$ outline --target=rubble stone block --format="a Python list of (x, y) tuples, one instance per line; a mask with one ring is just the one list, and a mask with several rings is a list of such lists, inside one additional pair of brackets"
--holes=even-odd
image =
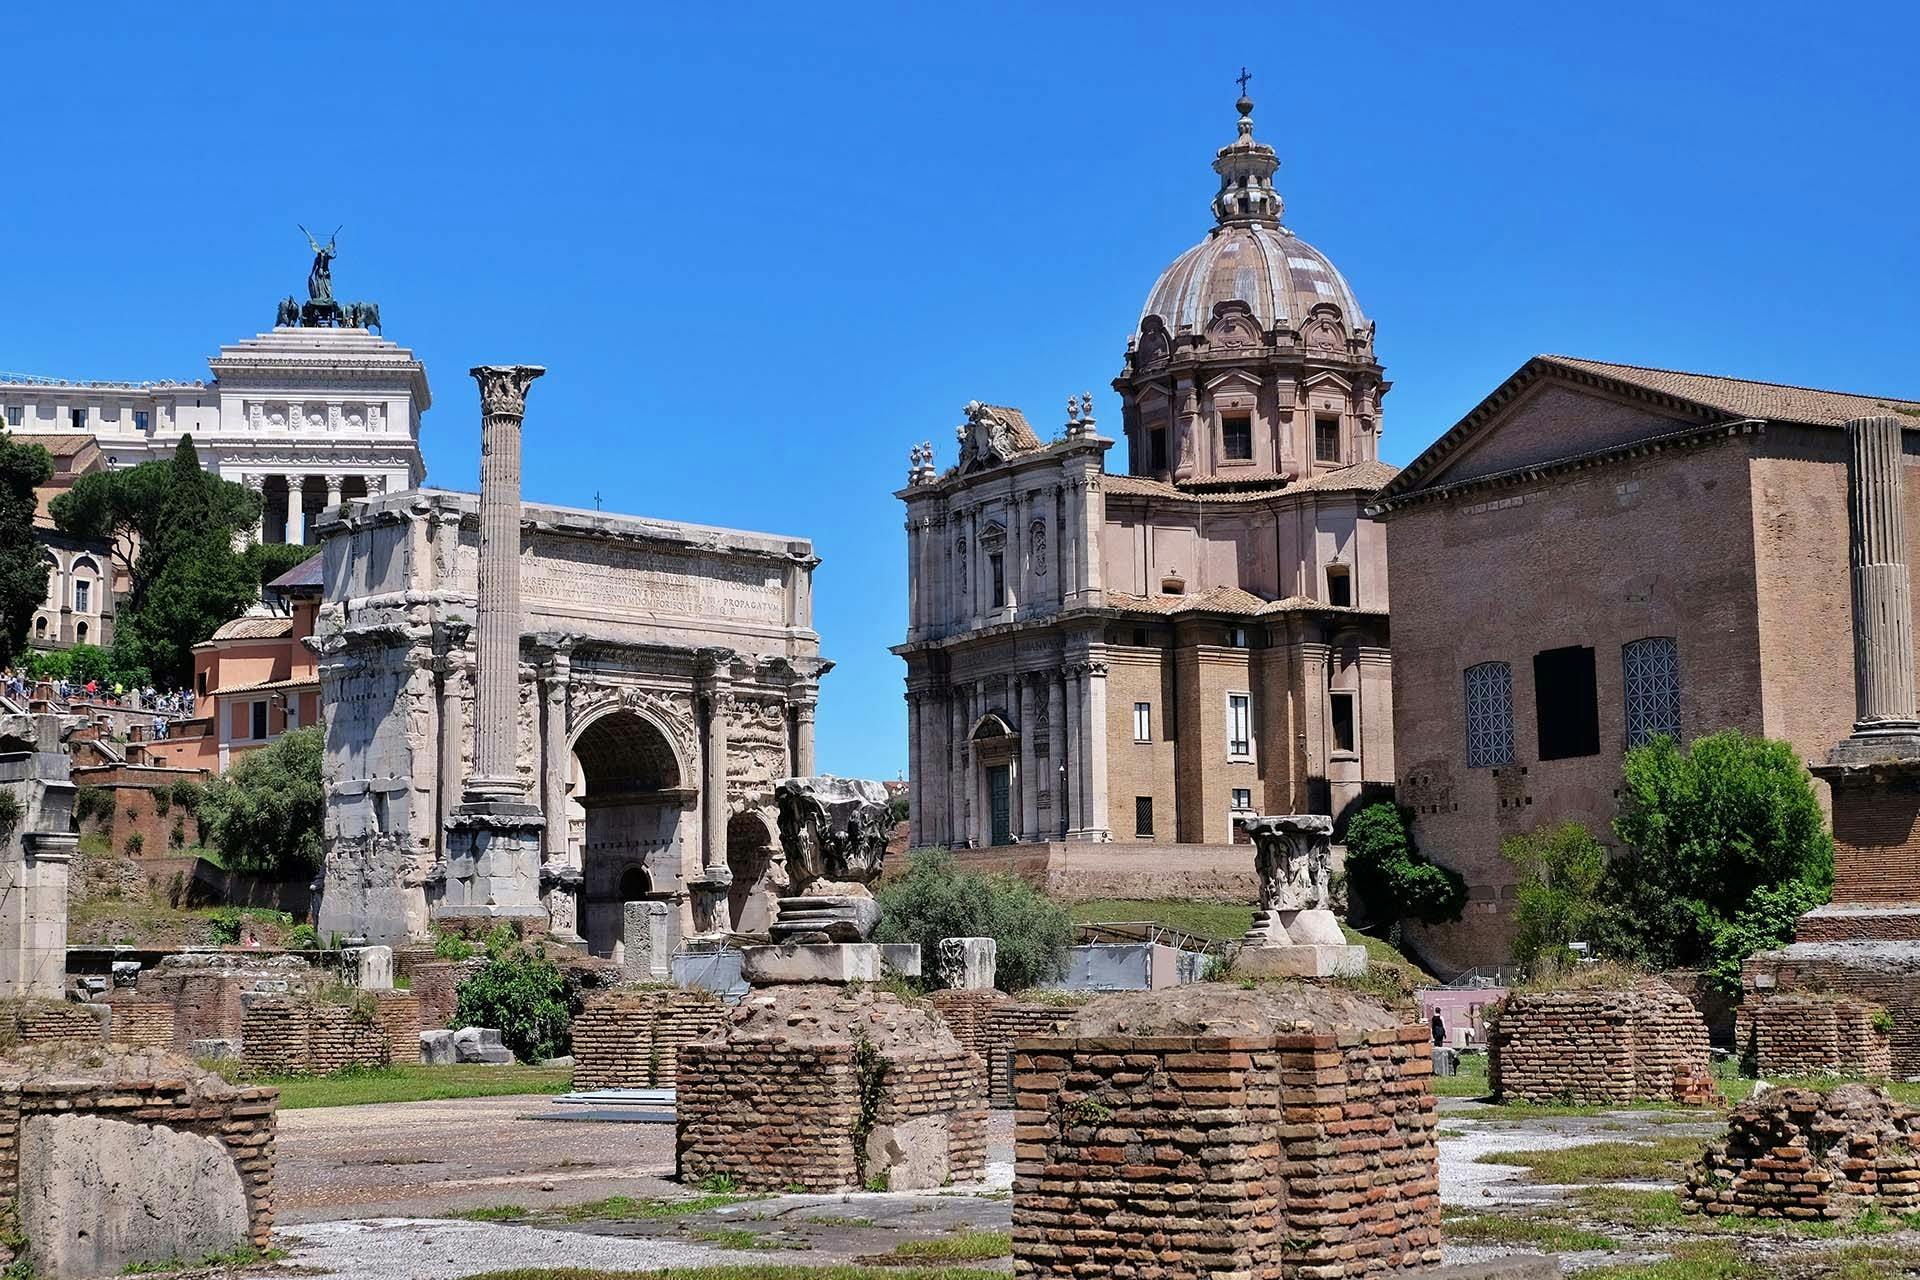
[(938, 980), (944, 988), (952, 990), (989, 990), (994, 987), (997, 964), (997, 944), (994, 939), (981, 937), (944, 938), (938, 943), (937, 956)]

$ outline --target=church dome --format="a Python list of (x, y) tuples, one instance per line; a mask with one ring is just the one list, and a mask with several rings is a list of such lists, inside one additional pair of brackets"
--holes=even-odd
[(1141, 321), (1157, 315), (1171, 335), (1187, 329), (1197, 334), (1206, 328), (1218, 302), (1244, 302), (1262, 327), (1301, 328), (1315, 305), (1331, 303), (1350, 332), (1363, 329), (1367, 323), (1350, 286), (1327, 257), (1282, 225), (1283, 201), (1271, 183), (1279, 162), (1272, 148), (1252, 138), (1251, 100), (1243, 95), (1236, 105), (1240, 115), (1236, 141), (1220, 149), (1213, 166), (1221, 182), (1212, 204), (1217, 224), (1205, 240), (1180, 255), (1157, 279), (1142, 310)]

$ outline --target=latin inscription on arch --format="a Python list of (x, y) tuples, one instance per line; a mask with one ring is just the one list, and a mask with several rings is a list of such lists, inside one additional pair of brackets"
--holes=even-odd
[(616, 610), (696, 618), (718, 617), (783, 626), (786, 620), (786, 593), (781, 569), (767, 564), (586, 542), (567, 538), (543, 538), (535, 541), (522, 563), (522, 592), (529, 599), (577, 607), (584, 603), (611, 606)]

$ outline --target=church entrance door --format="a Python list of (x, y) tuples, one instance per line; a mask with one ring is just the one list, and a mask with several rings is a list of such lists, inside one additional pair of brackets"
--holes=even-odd
[(627, 901), (636, 896), (665, 900), (679, 880), (682, 817), (687, 807), (678, 761), (665, 734), (637, 712), (619, 710), (594, 720), (576, 738), (573, 749), (584, 785), (576, 798), (585, 812), (578, 928), (593, 955), (611, 957), (624, 936)]
[(996, 765), (988, 769), (988, 782), (991, 835), (991, 843), (996, 846), (1012, 843), (1010, 816), (1011, 768), (1006, 765)]

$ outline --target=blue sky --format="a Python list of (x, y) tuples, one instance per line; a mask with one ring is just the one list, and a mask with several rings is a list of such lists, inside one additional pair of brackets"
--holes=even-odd
[(294, 223), (341, 230), (336, 289), (381, 302), (389, 334), (425, 359), (436, 399), (423, 432), (431, 484), (477, 485), (476, 362), (528, 361), (550, 368), (530, 398), (524, 491), (536, 499), (809, 536), (820, 551), (815, 620), (837, 668), (823, 688), (818, 762), (832, 772), (892, 777), (905, 765), (902, 665), (885, 649), (904, 634), (904, 534), (897, 500), (910, 443), (931, 438), (951, 462), (952, 428), (969, 398), (1023, 405), (1048, 433), (1070, 392), (1092, 389), (1099, 419), (1119, 425), (1110, 380), (1154, 276), (1208, 228), (1212, 151), (1233, 137), (1234, 74), (1250, 67), (1258, 136), (1278, 148), (1289, 225), (1338, 263), (1380, 331), (1388, 460), (1405, 463), (1530, 355), (1543, 351), (1919, 397), (1915, 56), (1920, 24), (1914, 4), (1272, 5), (1187, 11), (1175, 6), (340, 5), (10, 6), (0, 53), (0, 369), (77, 377), (199, 377), (216, 346), (270, 325), (275, 300), (302, 287), (309, 256)]

